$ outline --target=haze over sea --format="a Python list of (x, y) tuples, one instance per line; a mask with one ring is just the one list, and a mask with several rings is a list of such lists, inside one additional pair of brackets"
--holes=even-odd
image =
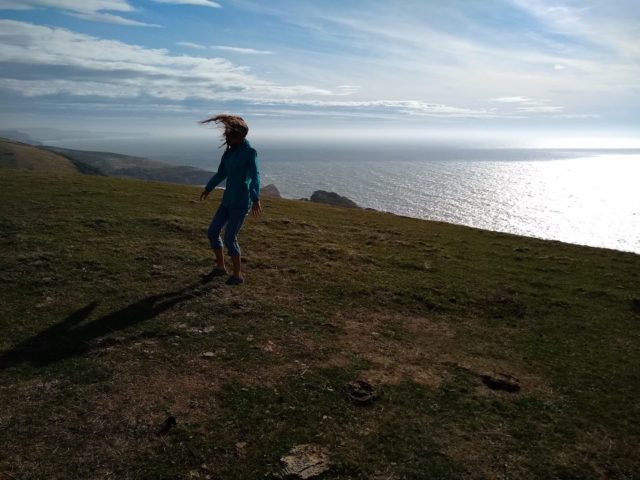
[[(621, 150), (502, 148), (461, 148), (400, 142), (372, 144), (342, 142), (335, 144), (254, 141), (253, 145), (258, 149), (264, 185), (274, 183), (285, 198), (308, 197), (318, 189), (333, 191), (350, 198), (361, 206), (418, 218), (461, 224), (491, 230), (640, 253), (640, 197), (638, 183), (640, 176), (640, 149)], [(51, 143), (70, 148), (102, 150), (142, 156), (181, 165), (190, 165), (210, 170), (216, 170), (222, 152), (213, 136), (210, 140), (176, 138), (63, 140)]]

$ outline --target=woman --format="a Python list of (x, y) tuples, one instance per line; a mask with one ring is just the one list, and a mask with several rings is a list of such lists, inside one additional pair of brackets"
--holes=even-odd
[(246, 138), (248, 127), (242, 117), (227, 115), (219, 115), (199, 122), (203, 124), (213, 122), (223, 125), (226, 150), (222, 157), (217, 173), (210, 179), (200, 197), (201, 201), (205, 200), (213, 189), (226, 178), (226, 186), (221, 203), (213, 218), (208, 230), (208, 235), (216, 260), (216, 265), (209, 276), (227, 275), (220, 233), (225, 225), (224, 243), (233, 262), (233, 272), (226, 282), (229, 285), (238, 285), (245, 282), (241, 272), (241, 252), (237, 240), (238, 234), (249, 209), (256, 218), (262, 213), (259, 197), (260, 187), (260, 177), (256, 150), (252, 148)]

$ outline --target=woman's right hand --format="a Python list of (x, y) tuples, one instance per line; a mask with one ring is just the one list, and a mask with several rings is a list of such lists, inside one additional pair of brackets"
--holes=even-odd
[(200, 201), (205, 201), (208, 196), (210, 192), (203, 190), (201, 194), (200, 195)]

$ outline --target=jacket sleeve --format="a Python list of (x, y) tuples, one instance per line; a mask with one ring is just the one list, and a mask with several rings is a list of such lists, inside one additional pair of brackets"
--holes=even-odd
[(224, 180), (227, 176), (225, 165), (225, 155), (223, 155), (220, 164), (216, 173), (209, 181), (205, 187), (206, 192), (211, 192), (216, 186)]
[(249, 166), (248, 173), (251, 181), (249, 190), (251, 201), (254, 202), (258, 201), (260, 196), (260, 179), (259, 164), (256, 151), (252, 149), (251, 152), (251, 156), (249, 160)]

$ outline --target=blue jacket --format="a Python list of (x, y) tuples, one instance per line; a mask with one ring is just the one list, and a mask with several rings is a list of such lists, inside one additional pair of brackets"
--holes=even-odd
[(251, 203), (259, 200), (260, 184), (260, 178), (259, 167), (256, 150), (252, 148), (249, 142), (245, 139), (241, 144), (229, 148), (223, 155), (217, 172), (210, 180), (205, 187), (206, 192), (210, 192), (221, 182), (226, 178), (226, 187), (221, 204), (228, 207), (238, 207), (249, 208)]

